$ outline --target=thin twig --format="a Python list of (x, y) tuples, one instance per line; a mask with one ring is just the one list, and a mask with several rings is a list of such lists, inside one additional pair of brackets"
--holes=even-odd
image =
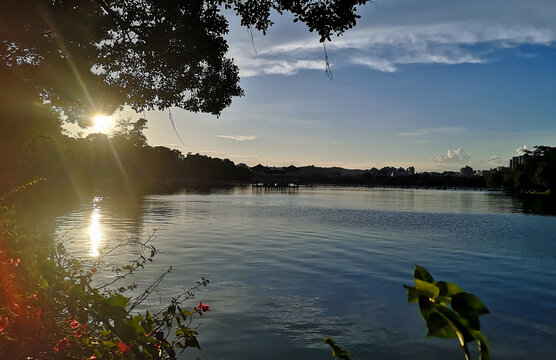
[(325, 42), (322, 42), (325, 59), (325, 73), (331, 80), (332, 78), (332, 73), (327, 52), (327, 48), (326, 47)]
[(181, 138), (176, 128), (175, 123), (172, 114), (170, 107), (169, 109), (168, 107), (169, 119), (172, 125), (173, 129), (181, 144), (181, 145), (185, 147), (184, 143)]

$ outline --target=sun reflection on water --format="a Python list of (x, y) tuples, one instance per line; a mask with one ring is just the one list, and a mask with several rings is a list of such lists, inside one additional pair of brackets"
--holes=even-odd
[(93, 257), (97, 257), (100, 255), (99, 248), (101, 244), (102, 236), (102, 231), (100, 223), (100, 208), (99, 204), (102, 199), (103, 198), (98, 196), (93, 199), (93, 210), (91, 216), (91, 220), (90, 224), (88, 228), (88, 232), (90, 240), (90, 250), (89, 254)]

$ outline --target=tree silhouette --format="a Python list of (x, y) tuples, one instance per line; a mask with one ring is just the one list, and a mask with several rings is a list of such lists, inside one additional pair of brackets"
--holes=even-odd
[(218, 114), (231, 103), (232, 98), (243, 94), (239, 84), (238, 68), (226, 54), (229, 46), (224, 38), (230, 26), (222, 11), (231, 11), (241, 18), (241, 25), (265, 32), (272, 24), (271, 11), (293, 13), (295, 21), (305, 22), (310, 31), (317, 31), (321, 41), (330, 40), (331, 35), (340, 34), (355, 25), (357, 17), (356, 8), (369, 0), (180, 0), (2, 0), (0, 6), (0, 106), (11, 101), (48, 104), (72, 121), (87, 124), (93, 112), (110, 111), (125, 104), (138, 111), (179, 107), (191, 111)]
[[(230, 29), (225, 15), (239, 17), (243, 26), (265, 32), (272, 25), (271, 13), (292, 12), (295, 21), (304, 22), (310, 31), (316, 31), (322, 42), (354, 26), (358, 17), (356, 6), (364, 4), (369, 0), (80, 0), (1, 0), (0, 5), (0, 185), (55, 174), (63, 168), (70, 169), (81, 156), (78, 152), (65, 154), (75, 145), (62, 135), (62, 122), (66, 121), (88, 126), (96, 113), (110, 113), (123, 106), (128, 106), (137, 111), (175, 107), (218, 115), (231, 104), (232, 98), (243, 95), (239, 82), (238, 67), (227, 55), (228, 45), (224, 37)], [(146, 147), (141, 120), (125, 131), (127, 138), (140, 148)], [(64, 158), (53, 165), (46, 172), (46, 164), (60, 157)], [(103, 144), (102, 138), (88, 140), (94, 144)], [(140, 157), (148, 152), (137, 150), (134, 155)]]

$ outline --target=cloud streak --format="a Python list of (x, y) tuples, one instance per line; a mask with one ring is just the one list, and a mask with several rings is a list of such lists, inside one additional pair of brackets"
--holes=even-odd
[(251, 141), (256, 139), (257, 137), (258, 136), (250, 135), (216, 135), (217, 137), (226, 139), (230, 139), (232, 140), (241, 142), (246, 141)]
[(407, 132), (402, 132), (397, 134), (398, 136), (407, 137), (415, 137), (430, 136), (430, 135), (434, 136), (454, 134), (460, 134), (468, 131), (464, 128), (460, 127), (440, 127), (438, 128), (434, 128), (418, 130)]
[[(349, 66), (358, 65), (382, 72), (398, 72), (401, 66), (412, 64), (476, 64), (494, 61), (498, 51), (515, 48), (527, 44), (550, 46), (556, 42), (556, 29), (526, 24), (516, 25), (492, 24), (485, 22), (462, 21), (427, 25), (420, 24), (357, 28), (327, 44), (328, 53), (337, 66)], [(324, 70), (325, 65), (322, 44), (315, 38), (306, 35), (258, 49), (257, 57), (245, 55), (250, 51), (231, 51), (240, 67), (242, 76), (252, 76), (273, 74), (292, 75), (302, 70)]]

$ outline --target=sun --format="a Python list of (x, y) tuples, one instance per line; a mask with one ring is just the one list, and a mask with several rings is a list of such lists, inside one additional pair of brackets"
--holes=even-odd
[(110, 116), (103, 115), (99, 114), (100, 115), (95, 115), (92, 120), (93, 120), (93, 131), (102, 133), (106, 133), (109, 129), (112, 124), (112, 120)]

